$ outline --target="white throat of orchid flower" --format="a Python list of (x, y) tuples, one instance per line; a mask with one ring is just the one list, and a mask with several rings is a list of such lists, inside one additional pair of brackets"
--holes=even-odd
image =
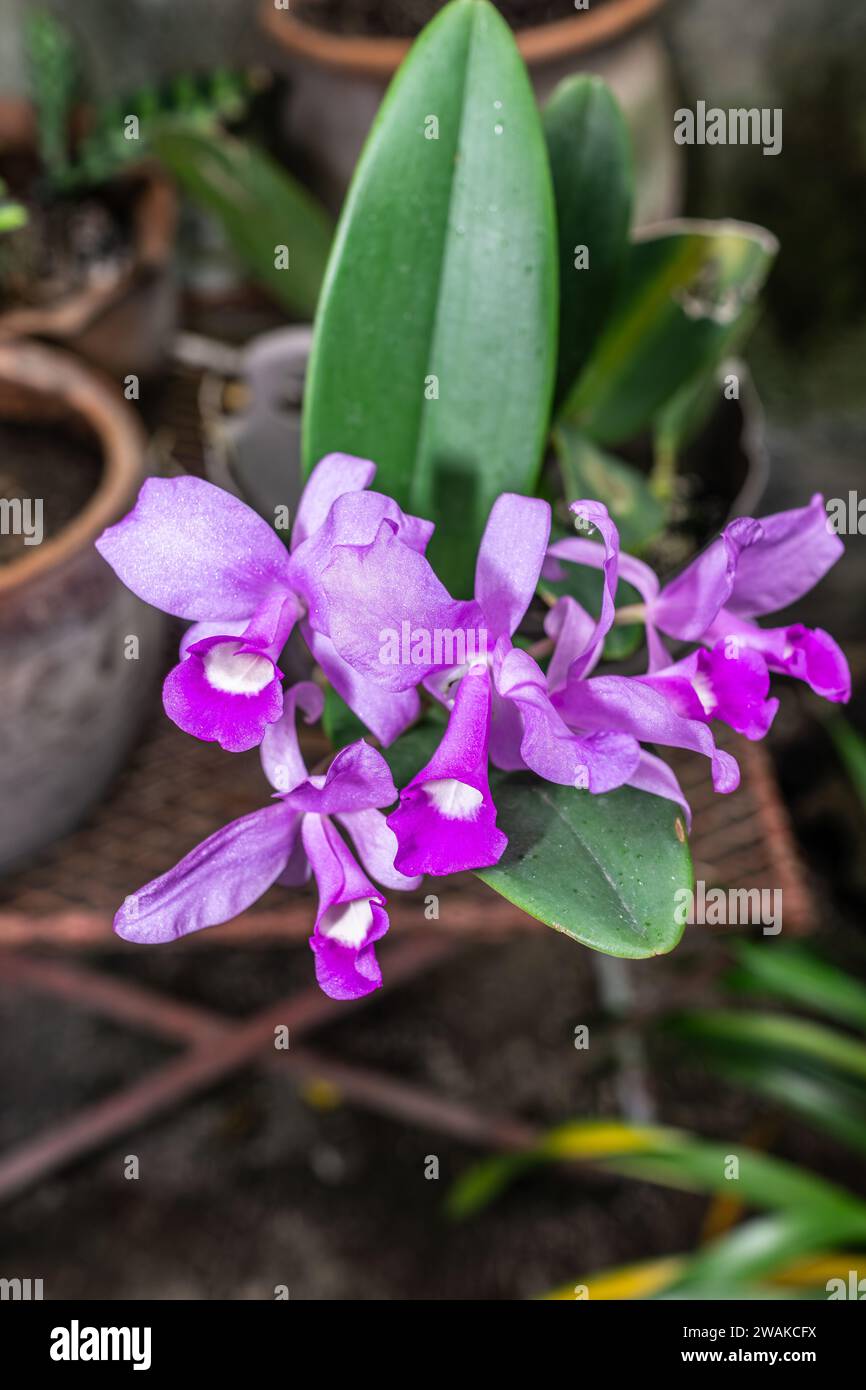
[(455, 821), (474, 821), (477, 817), (484, 800), (482, 793), (475, 788), (456, 779), (449, 778), (430, 781), (423, 783), (423, 790), (443, 818)]
[(702, 673), (694, 672), (691, 683), (705, 714), (709, 715), (715, 709), (717, 702), (712, 685), (708, 677)]
[(370, 899), (360, 899), (349, 902), (335, 905), (326, 911), (319, 925), (320, 932), (346, 946), (358, 948), (363, 945), (373, 924), (372, 904)]
[(220, 643), (210, 648), (202, 657), (207, 682), (217, 690), (226, 693), (252, 695), (260, 693), (274, 678), (274, 664), (264, 655), (242, 651), (242, 641)]

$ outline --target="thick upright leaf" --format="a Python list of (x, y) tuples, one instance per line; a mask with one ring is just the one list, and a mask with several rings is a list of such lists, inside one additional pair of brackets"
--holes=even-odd
[(633, 245), (614, 308), (587, 366), (562, 408), (562, 415), (601, 443), (611, 444), (631, 437), (647, 426), (666, 401), (726, 351), (742, 314), (749, 314), (777, 252), (777, 240), (762, 228), (732, 221), (713, 223), (681, 220), (645, 231)]
[[(214, 128), (175, 118), (156, 118), (148, 131), (149, 146), (191, 197), (219, 218), (235, 251), (257, 281), (291, 312), (302, 315), (314, 314), (328, 258), (333, 229), (329, 217), (311, 195), (265, 152)], [(288, 267), (282, 268), (279, 247), (288, 248)]]
[(488, 0), (453, 0), (420, 35), (388, 92), (359, 162), (339, 227), (318, 313), (304, 410), (304, 467), (308, 471), (331, 449), (372, 458), (378, 464), (377, 487), (438, 524), (429, 556), (440, 575), (458, 594), (470, 592), (476, 547), (490, 507), (502, 490), (533, 492), (548, 422), (556, 339), (556, 258), (553, 196), (541, 124), (527, 75), (510, 31)]
[(509, 837), (509, 846), (499, 864), (478, 874), (480, 878), (524, 911), (591, 948), (619, 957), (643, 958), (671, 951), (681, 937), (683, 928), (675, 922), (676, 891), (692, 888), (691, 860), (679, 814), (672, 802), (626, 787), (602, 796), (520, 775), (500, 780), (494, 789), (499, 825)]
[(567, 79), (556, 88), (542, 114), (554, 187), (558, 230), (560, 287), (560, 328), (556, 400), (564, 399), (587, 360), (611, 303), (627, 255), (634, 186), (631, 144), (627, 124), (607, 84), (595, 75), (580, 75)]

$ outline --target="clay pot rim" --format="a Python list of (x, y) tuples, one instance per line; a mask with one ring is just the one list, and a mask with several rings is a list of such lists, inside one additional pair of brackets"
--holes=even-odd
[[(408, 38), (357, 36), (330, 33), (275, 7), (272, 0), (261, 0), (260, 23), (291, 55), (311, 60), (328, 69), (374, 78), (390, 78), (404, 59), (412, 43)], [(655, 14), (667, 0), (610, 0), (603, 7), (516, 31), (518, 48), (529, 66), (538, 66), (602, 46), (618, 38)]]
[(136, 414), (91, 367), (61, 349), (27, 341), (18, 340), (0, 343), (0, 380), (62, 401), (89, 425), (100, 443), (103, 465), (98, 487), (75, 517), (56, 535), (8, 565), (0, 567), (0, 599), (5, 600), (33, 580), (64, 564), (92, 543), (100, 533), (123, 513), (143, 475), (146, 437)]
[[(108, 288), (88, 288), (45, 306), (12, 308), (0, 314), (0, 338), (41, 336), (61, 342), (74, 338), (126, 296), (144, 276), (163, 269), (173, 257), (178, 204), (174, 185), (154, 161), (145, 159), (118, 174), (117, 181), (140, 181), (141, 187), (135, 203), (133, 219), (133, 259), (126, 272)], [(25, 98), (2, 98), (0, 102), (0, 150), (35, 149), (36, 121), (33, 105)]]

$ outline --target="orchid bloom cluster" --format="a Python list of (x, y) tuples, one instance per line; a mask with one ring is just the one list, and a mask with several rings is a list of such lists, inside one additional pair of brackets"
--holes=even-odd
[[(97, 541), (100, 552), (131, 591), (164, 611), (192, 622), (164, 687), (164, 709), (182, 730), (234, 752), (259, 747), (263, 771), (274, 792), (270, 804), (217, 832), (165, 874), (125, 900), (114, 922), (119, 935), (137, 942), (165, 942), (240, 914), (275, 883), (298, 887), (314, 875), (320, 900), (311, 942), (319, 985), (331, 998), (356, 999), (382, 984), (374, 946), (388, 929), (386, 901), (378, 887), (411, 891), (425, 874), (442, 875), (495, 865), (507, 848), (491, 789), (491, 768), (523, 772), (594, 795), (629, 785), (676, 802), (689, 820), (689, 807), (670, 767), (645, 745), (690, 749), (709, 758), (715, 790), (730, 793), (739, 783), (737, 762), (715, 744), (710, 722), (718, 719), (752, 740), (766, 735), (779, 704), (769, 693), (771, 672), (794, 676), (831, 701), (848, 700), (851, 680), (843, 654), (828, 633), (796, 625), (770, 629), (754, 620), (790, 605), (817, 583), (843, 551), (818, 495), (803, 509), (734, 522), (664, 588), (647, 564), (620, 551), (617, 528), (601, 502), (572, 502), (578, 534), (550, 543), (551, 510), (545, 501), (504, 493), (492, 508), (477, 557), (474, 597), (460, 602), (447, 593), (424, 555), (434, 527), (370, 488), (376, 465), (336, 453), (318, 463), (301, 498), (288, 548), (261, 516), (219, 488), (193, 477), (146, 481), (134, 510)], [(305, 680), (285, 691), (278, 662), (296, 627), (323, 675), (381, 744), (389, 746), (422, 712), (421, 692), (445, 711), (443, 737), (429, 762), (398, 792), (382, 753), (362, 739), (337, 753), (325, 773), (311, 775), (304, 766), (295, 726), (298, 709), (310, 723), (323, 713), (322, 687)], [(545, 616), (547, 669), (514, 639), (541, 582), (562, 580), (572, 564), (600, 570), (602, 600), (597, 618), (566, 594)], [(620, 610), (620, 619), (645, 625), (649, 667), (644, 675), (593, 674), (613, 623), (620, 578), (636, 589), (642, 601)], [(665, 639), (693, 647), (674, 660)]]

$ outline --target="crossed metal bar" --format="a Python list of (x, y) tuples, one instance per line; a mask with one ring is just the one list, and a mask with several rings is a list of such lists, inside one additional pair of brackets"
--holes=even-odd
[[(295, 1048), (295, 1040), (382, 996), (380, 992), (349, 1004), (337, 1004), (313, 988), (296, 993), (238, 1023), (208, 1009), (178, 1001), (152, 989), (76, 964), (10, 952), (0, 954), (0, 985), (44, 991), (131, 1027), (139, 1026), (164, 1039), (184, 1044), (183, 1052), (135, 1083), (79, 1111), (0, 1157), (0, 1199), (12, 1197), (40, 1179), (188, 1099), (253, 1061), (299, 1080), (314, 1078), (331, 1082), (343, 1096), (378, 1113), (445, 1133), (456, 1139), (497, 1149), (518, 1150), (531, 1146), (538, 1135), (532, 1127), (507, 1116), (490, 1115), (373, 1070), (326, 1058), (307, 1048)], [(390, 987), (405, 983), (454, 956), (459, 949), (458, 940), (430, 932), (398, 942), (383, 953), (383, 972)], [(290, 1048), (277, 1051), (274, 1046), (275, 1030), (281, 1026), (289, 1029)]]

